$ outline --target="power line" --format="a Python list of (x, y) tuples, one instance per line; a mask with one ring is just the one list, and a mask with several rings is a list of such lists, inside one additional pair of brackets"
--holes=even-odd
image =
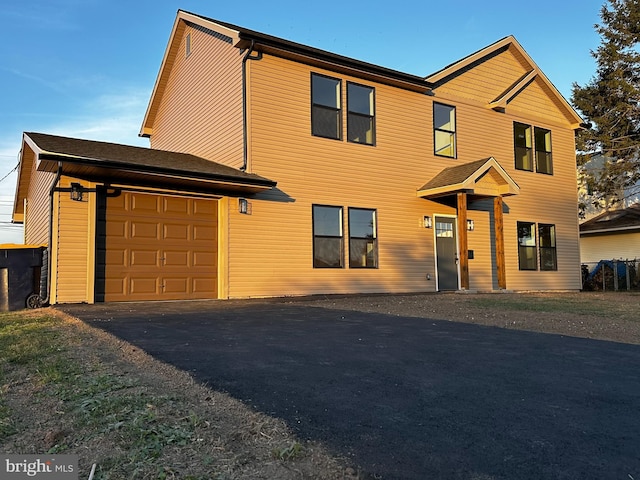
[(19, 168), (20, 164), (19, 162), (13, 169), (0, 179), (0, 183), (6, 179), (8, 177), (15, 171)]

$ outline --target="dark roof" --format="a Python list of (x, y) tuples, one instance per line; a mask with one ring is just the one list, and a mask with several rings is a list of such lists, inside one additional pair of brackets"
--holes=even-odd
[(40, 160), (48, 160), (129, 171), (133, 170), (144, 173), (182, 176), (195, 179), (237, 182), (244, 184), (268, 187), (272, 187), (276, 185), (274, 181), (199, 157), (195, 155), (112, 143), (86, 140), (31, 132), (25, 132), (26, 136), (31, 139), (40, 150), (39, 155)]
[(263, 33), (184, 10), (180, 10), (186, 13), (217, 24), (235, 31), (239, 32), (240, 38), (249, 41), (253, 40), (257, 43), (276, 48), (326, 61), (346, 67), (360, 69), (375, 74), (393, 78), (400, 81), (411, 83), (426, 89), (430, 88), (431, 84), (422, 77), (391, 69), (337, 54)]
[(605, 212), (587, 221), (583, 222), (580, 226), (580, 233), (593, 233), (623, 230), (640, 229), (640, 204), (635, 204), (624, 209), (614, 210)]
[(491, 158), (485, 158), (483, 159), (460, 165), (446, 168), (439, 173), (427, 183), (418, 190), (425, 190), (463, 183), (467, 179), (486, 163)]

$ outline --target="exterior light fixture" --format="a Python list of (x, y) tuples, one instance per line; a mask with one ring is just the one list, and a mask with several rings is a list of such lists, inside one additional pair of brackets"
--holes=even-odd
[(430, 216), (424, 216), (423, 219), (423, 224), (424, 228), (432, 228), (432, 220)]
[(71, 200), (76, 201), (82, 201), (83, 199), (83, 188), (81, 184), (79, 183), (71, 183), (71, 187), (70, 196)]
[(468, 219), (467, 222), (467, 230), (469, 231), (473, 231), (474, 229), (474, 220)]
[(244, 214), (248, 214), (249, 212), (249, 205), (247, 199), (243, 198), (239, 198), (238, 203), (238, 207), (239, 213)]

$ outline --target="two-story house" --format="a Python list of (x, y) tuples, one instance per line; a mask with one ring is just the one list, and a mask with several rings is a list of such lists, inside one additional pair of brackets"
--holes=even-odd
[(179, 10), (140, 133), (150, 139), (151, 150), (25, 132), (13, 220), (25, 222), (25, 242), (49, 244), (50, 281), (49, 294), (51, 303), (190, 298), (220, 298), (370, 292), (407, 292), (581, 289), (574, 136), (582, 120), (513, 37), (507, 37), (425, 78), (396, 71)]

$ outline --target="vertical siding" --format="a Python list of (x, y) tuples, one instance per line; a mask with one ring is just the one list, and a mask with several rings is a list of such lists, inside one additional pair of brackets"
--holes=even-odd
[(30, 244), (37, 244), (48, 245), (49, 241), (49, 230), (50, 200), (49, 193), (52, 183), (55, 178), (55, 173), (36, 171), (36, 159), (34, 153), (25, 142), (22, 162), (31, 162), (31, 175), (27, 199), (27, 204), (24, 222), (24, 227), (25, 243)]
[[(241, 52), (230, 44), (229, 39), (200, 27), (188, 26), (182, 33), (182, 40), (161, 98), (151, 137), (151, 147), (193, 154), (238, 168), (243, 161)], [(184, 43), (187, 34), (191, 34), (191, 54), (186, 59)]]
[(597, 262), (601, 260), (624, 259), (640, 259), (640, 232), (631, 232), (629, 233), (615, 233), (604, 235), (593, 235), (580, 237), (581, 262)]
[[(54, 242), (56, 248), (54, 276), (56, 274), (55, 289), (52, 293), (53, 303), (65, 303), (94, 302), (90, 286), (89, 272), (93, 272), (93, 268), (90, 264), (93, 258), (94, 238), (91, 234), (94, 230), (94, 216), (89, 205), (94, 205), (90, 198), (96, 193), (86, 193), (82, 202), (72, 201), (68, 192), (62, 192), (56, 196), (57, 232)], [(62, 177), (60, 187), (69, 187), (72, 179)], [(90, 185), (84, 182), (84, 186), (89, 187)]]
[[(434, 232), (421, 227), (422, 215), (455, 214), (455, 208), (416, 197), (415, 190), (445, 168), (493, 155), (521, 187), (520, 195), (505, 198), (505, 244), (507, 287), (514, 290), (580, 289), (574, 142), (573, 132), (555, 108), (537, 113), (533, 122), (514, 107), (501, 114), (485, 107), (488, 102), (511, 85), (524, 71), (520, 61), (507, 52), (494, 58), (478, 72), (475, 68), (459, 77), (467, 91), (437, 91), (434, 98), (269, 56), (250, 64), (251, 96), (249, 126), (251, 133), (251, 171), (278, 181), (278, 190), (252, 199), (252, 215), (239, 215), (236, 205), (230, 207), (229, 262), (229, 296), (234, 297), (314, 293), (434, 291)], [(312, 269), (312, 204), (325, 204), (345, 207), (360, 207), (377, 209), (378, 219), (379, 269)], [(343, 107), (347, 80), (373, 86), (376, 90), (376, 147), (314, 137), (310, 133), (310, 72), (335, 76), (343, 81)], [(516, 221), (556, 224), (557, 233), (558, 272), (522, 272), (518, 270)], [(552, 129), (554, 168), (553, 176), (514, 170), (513, 120)], [(485, 290), (496, 288), (493, 233), (490, 221), (492, 207), (470, 204), (469, 217), (475, 220), (475, 231), (469, 233), (469, 248), (474, 250), (474, 260), (470, 261), (470, 288)], [(440, 101), (457, 106), (458, 159), (437, 158), (433, 154), (432, 101)], [(518, 96), (522, 104), (549, 101), (543, 88), (530, 88)]]

